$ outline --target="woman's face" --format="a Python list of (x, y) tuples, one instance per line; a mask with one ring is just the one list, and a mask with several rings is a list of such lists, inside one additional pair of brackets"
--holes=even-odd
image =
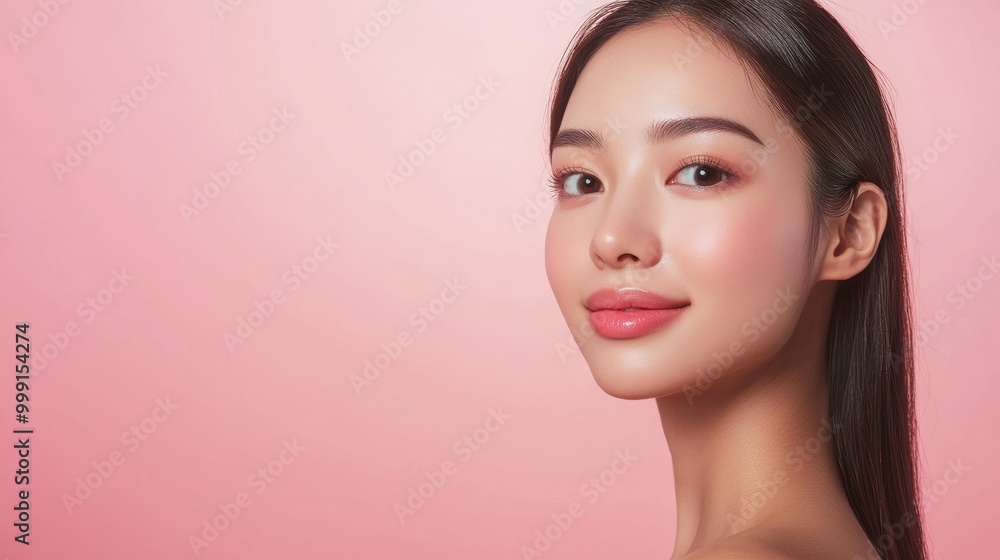
[[(608, 393), (623, 398), (648, 398), (683, 392), (692, 400), (725, 377), (728, 382), (779, 356), (791, 336), (816, 275), (819, 253), (807, 245), (810, 210), (807, 154), (789, 121), (778, 118), (760, 96), (767, 91), (731, 54), (705, 39), (705, 35), (662, 19), (656, 23), (619, 33), (601, 48), (587, 64), (569, 100), (550, 163), (560, 189), (546, 238), (546, 272), (559, 307), (599, 385)], [(671, 302), (628, 300), (628, 290), (636, 288)], [(621, 290), (602, 302), (587, 299), (601, 289)], [(658, 307), (662, 310), (625, 310), (630, 307)]]

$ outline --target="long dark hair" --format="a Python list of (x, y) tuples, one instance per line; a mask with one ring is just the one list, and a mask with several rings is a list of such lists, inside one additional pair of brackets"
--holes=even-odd
[[(893, 113), (880, 87), (873, 65), (832, 15), (812, 0), (628, 0), (613, 2), (592, 12), (572, 41), (559, 70), (550, 108), (549, 154), (577, 79), (594, 53), (618, 32), (665, 16), (702, 27), (729, 45), (768, 87), (774, 107), (795, 125), (796, 132), (808, 147), (811, 166), (810, 186), (813, 200), (813, 217), (841, 215), (849, 208), (860, 182), (872, 182), (881, 188), (888, 205), (887, 224), (873, 261), (858, 275), (838, 283), (825, 350), (829, 385), (829, 408), (832, 423), (841, 426), (834, 432), (835, 450), (846, 495), (862, 528), (883, 559), (924, 560), (926, 556), (916, 481), (917, 477), (910, 289), (900, 175), (900, 157)], [(814, 247), (820, 221), (814, 218), (810, 235)]]

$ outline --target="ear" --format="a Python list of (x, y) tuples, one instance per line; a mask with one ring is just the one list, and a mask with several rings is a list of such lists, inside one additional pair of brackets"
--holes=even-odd
[(884, 194), (878, 186), (869, 182), (863, 182), (858, 185), (850, 207), (844, 214), (833, 218), (828, 222), (827, 227), (830, 234), (819, 280), (844, 280), (854, 276), (866, 268), (875, 255), (886, 225), (888, 208)]

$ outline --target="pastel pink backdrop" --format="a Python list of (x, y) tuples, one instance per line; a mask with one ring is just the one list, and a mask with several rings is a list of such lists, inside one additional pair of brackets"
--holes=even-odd
[[(653, 401), (621, 401), (601, 393), (574, 345), (544, 278), (542, 246), (549, 210), (543, 184), (546, 104), (557, 63), (579, 23), (598, 2), (320, 1), (55, 2), (6, 2), (0, 7), (2, 98), (0, 241), (2, 361), (14, 364), (14, 324), (28, 321), (32, 340), (30, 546), (15, 544), (16, 465), (13, 372), (0, 383), (0, 554), (13, 558), (518, 558), (575, 501), (584, 512), (543, 551), (543, 558), (667, 558), (672, 547), (675, 518), (669, 456)], [(973, 281), (982, 264), (1000, 250), (996, 180), (997, 9), (975, 2), (845, 0), (829, 6), (892, 82), (904, 151), (913, 166), (907, 195), (919, 315), (925, 336), (918, 362), (920, 435), (928, 533), (934, 558), (985, 558), (998, 515), (996, 369), (1000, 280)], [(618, 451), (637, 459), (592, 501), (584, 486), (612, 465)], [(419, 145), (435, 147), (403, 182), (389, 187), (385, 176)], [(376, 36), (352, 55), (342, 49), (367, 27)], [(952, 292), (959, 284), (978, 289), (960, 308)], [(411, 489), (425, 498), (401, 520)], [(368, 360), (384, 366), (359, 387)], [(885, 37), (879, 21), (899, 25)], [(209, 545), (194, 553), (192, 535)]]

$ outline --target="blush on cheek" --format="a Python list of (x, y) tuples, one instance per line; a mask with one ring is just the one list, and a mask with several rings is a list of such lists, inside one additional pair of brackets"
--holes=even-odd
[(570, 287), (566, 284), (572, 281), (574, 270), (579, 269), (582, 264), (579, 260), (588, 258), (588, 253), (581, 253), (579, 248), (573, 245), (581, 242), (565, 225), (554, 220), (550, 223), (546, 234), (545, 245), (545, 268), (548, 279), (557, 299), (561, 298)]
[(793, 278), (797, 278), (796, 271), (800, 269), (804, 257), (802, 250), (807, 228), (805, 209), (800, 200), (789, 197), (769, 197), (727, 214), (723, 228), (725, 250), (720, 250), (726, 262), (731, 263), (730, 273), (755, 284), (762, 282), (775, 285), (760, 288), (785, 289)]
[(685, 282), (693, 291), (703, 287), (728, 285), (735, 280), (756, 276), (756, 270), (762, 265), (761, 254), (767, 250), (762, 245), (766, 228), (771, 225), (766, 217), (747, 212), (733, 212), (711, 218), (703, 215), (701, 220), (691, 223), (680, 232), (680, 237), (674, 245), (674, 256), (678, 263), (678, 267), (685, 277)]

